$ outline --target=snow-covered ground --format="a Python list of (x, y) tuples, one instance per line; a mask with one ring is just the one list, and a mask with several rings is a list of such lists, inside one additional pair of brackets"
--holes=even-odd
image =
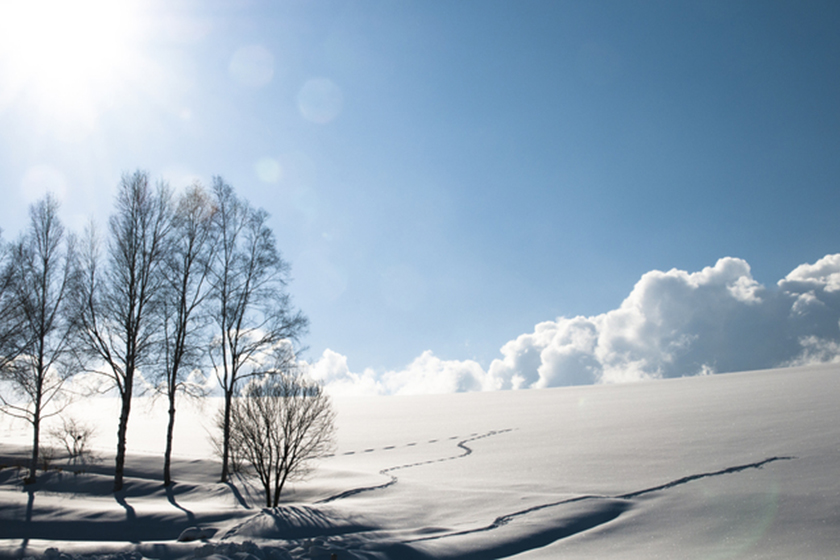
[[(259, 491), (242, 479), (229, 486), (216, 482), (219, 470), (206, 437), (215, 404), (181, 406), (176, 437), (175, 486), (169, 491), (160, 484), (165, 423), (164, 407), (137, 401), (130, 421), (127, 489), (114, 496), (109, 475), (117, 419), (115, 403), (105, 399), (77, 404), (70, 413), (98, 425), (96, 448), (103, 460), (79, 475), (66, 469), (42, 474), (34, 492), (22, 486), (22, 471), (9, 467), (0, 469), (0, 552), (4, 557), (118, 552), (151, 558), (218, 555), (245, 560), (247, 552), (259, 558), (417, 559), (662, 558), (836, 558), (840, 549), (840, 366), (822, 366), (601, 386), (425, 396), (338, 398), (338, 445), (335, 455), (321, 461), (308, 480), (293, 484), (280, 508), (262, 510)], [(0, 464), (10, 465), (25, 454), (29, 432), (3, 418)], [(178, 535), (192, 526), (205, 530), (205, 541), (176, 542)]]

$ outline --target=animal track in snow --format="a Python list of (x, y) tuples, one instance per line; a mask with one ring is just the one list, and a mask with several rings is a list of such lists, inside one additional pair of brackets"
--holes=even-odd
[[(397, 470), (438, 463), (463, 458), (472, 454), (473, 450), (465, 444), (467, 443), (500, 434), (512, 431), (512, 429), (505, 429), (491, 431), (481, 435), (473, 434), (469, 437), (457, 443), (457, 447), (462, 449), (464, 452), (458, 455), (390, 467), (379, 471), (379, 474), (389, 477), (389, 481), (385, 483), (378, 485), (353, 489), (343, 492), (315, 502), (317, 504), (327, 503), (356, 495), (362, 493), (377, 490), (384, 489), (393, 485), (398, 481), (398, 477), (390, 473)], [(384, 450), (394, 449), (394, 445), (381, 449)], [(448, 438), (451, 440), (456, 439), (460, 436), (455, 436)], [(346, 452), (345, 455), (353, 454), (356, 452)], [(439, 440), (430, 440), (429, 443), (434, 443)], [(417, 444), (411, 443), (406, 446), (409, 447)], [(364, 452), (370, 452), (375, 451), (375, 449), (371, 449)]]
[[(341, 452), (340, 455), (345, 456), (349, 456), (366, 453), (370, 453), (378, 451), (388, 451), (400, 448), (401, 447), (414, 447), (419, 444), (416, 442), (410, 442), (402, 446), (394, 445), (389, 445), (379, 448), (366, 448), (360, 451), (358, 450), (352, 450)], [(424, 443), (431, 444), (440, 443), (446, 441), (458, 440), (462, 436), (456, 435), (443, 439), (431, 439)], [(472, 433), (465, 441), (476, 439), (477, 433)], [(336, 457), (336, 454), (330, 454), (323, 456), (326, 458)]]

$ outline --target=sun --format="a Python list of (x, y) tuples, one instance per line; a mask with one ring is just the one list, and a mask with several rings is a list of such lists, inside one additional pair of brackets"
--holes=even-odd
[(141, 33), (137, 6), (131, 2), (107, 0), (0, 0), (0, 70), (3, 82), (0, 86), (0, 111), (15, 103), (33, 104), (41, 113), (66, 120), (91, 121), (111, 102), (130, 71), (135, 48)]

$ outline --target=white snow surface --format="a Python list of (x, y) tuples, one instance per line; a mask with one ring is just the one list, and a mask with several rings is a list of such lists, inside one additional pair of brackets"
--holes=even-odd
[[(96, 450), (102, 460), (80, 472), (60, 460), (30, 489), (21, 483), (25, 472), (13, 465), (25, 462), (30, 435), (25, 426), (0, 419), (0, 556), (67, 559), (80, 557), (143, 558), (222, 557), (241, 560), (304, 558), (370, 559), (612, 559), (837, 558), (840, 539), (840, 366), (832, 365), (608, 385), (535, 390), (436, 395), (340, 398), (335, 401), (338, 417), (336, 454), (321, 460), (307, 479), (293, 484), (280, 507), (264, 509), (258, 487), (241, 477), (228, 484), (217, 483), (220, 467), (206, 438), (218, 402), (181, 405), (176, 426), (174, 486), (167, 490), (160, 482), (166, 417), (164, 404), (137, 400), (131, 414), (126, 488), (116, 495), (110, 491), (117, 403), (107, 399), (77, 403), (69, 413), (97, 425)], [(196, 540), (178, 542), (181, 533)]]

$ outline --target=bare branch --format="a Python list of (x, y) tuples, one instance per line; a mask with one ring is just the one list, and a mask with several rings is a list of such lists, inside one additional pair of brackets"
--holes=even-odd
[(332, 451), (334, 444), (335, 416), (329, 399), (320, 385), (302, 376), (294, 366), (288, 352), (281, 352), (276, 356), (278, 369), (270, 375), (254, 379), (242, 390), (242, 395), (233, 400), (231, 438), (238, 450), (253, 468), (263, 487), (267, 507), (276, 507), (286, 482), (306, 475), (313, 460)]
[(123, 176), (117, 196), (115, 211), (110, 218), (106, 257), (101, 260), (95, 235), (90, 234), (83, 257), (82, 280), (76, 292), (82, 314), (80, 321), (88, 357), (107, 364), (106, 377), (119, 394), (122, 402), (119, 422), (114, 489), (122, 489), (127, 426), (136, 374), (144, 365), (151, 365), (161, 341), (161, 322), (159, 294), (165, 285), (163, 266), (170, 239), (171, 219), (171, 195), (165, 183), (152, 190), (146, 173), (138, 171), (131, 175)]
[(263, 358), (276, 346), (287, 341), (296, 341), (306, 330), (308, 322), (304, 315), (292, 308), (290, 296), (285, 291), (290, 267), (280, 256), (272, 231), (267, 225), (268, 215), (264, 210), (255, 210), (236, 196), (232, 188), (216, 177), (213, 187), (215, 209), (214, 222), (216, 249), (212, 270), (212, 302), (215, 308), (212, 315), (217, 330), (210, 347), (210, 357), (219, 383), (224, 393), (222, 481), (227, 481), (230, 443), (230, 412), (233, 397), (237, 394), (243, 381), (270, 372), (263, 365)]
[(58, 215), (59, 204), (52, 194), (30, 206), (30, 222), (27, 231), (13, 247), (6, 287), (10, 288), (10, 304), (17, 314), (19, 334), (15, 339), (17, 346), (6, 356), (15, 355), (2, 369), (2, 377), (14, 386), (23, 404), (14, 404), (4, 398), (1, 409), (11, 415), (23, 418), (33, 426), (32, 455), (27, 483), (35, 482), (40, 448), (40, 426), (43, 419), (59, 412), (67, 404), (63, 389), (64, 381), (78, 370), (76, 326), (76, 307), (69, 305), (69, 295), (78, 271), (74, 237), (66, 235)]

